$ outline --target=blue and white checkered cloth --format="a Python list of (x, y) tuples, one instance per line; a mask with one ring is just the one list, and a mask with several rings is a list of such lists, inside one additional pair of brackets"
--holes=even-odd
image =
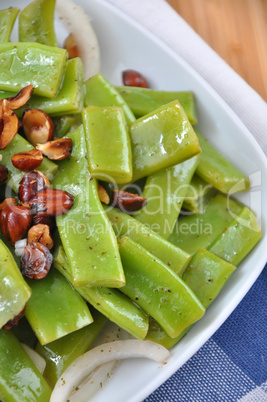
[(244, 402), (267, 402), (267, 264), (258, 279), (242, 301), (226, 321), (211, 338), (194, 356), (160, 387), (144, 401), (146, 402), (233, 402), (237, 401)]

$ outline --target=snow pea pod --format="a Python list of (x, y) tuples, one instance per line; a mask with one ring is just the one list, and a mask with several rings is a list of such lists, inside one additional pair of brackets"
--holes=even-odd
[(22, 311), (26, 303), (29, 299), (31, 295), (31, 289), (24, 280), (18, 267), (12, 255), (8, 249), (0, 239), (0, 281), (1, 285), (0, 290), (0, 328), (2, 328), (7, 322), (12, 319)]
[(67, 214), (59, 216), (56, 219), (58, 229), (63, 246), (68, 258), (70, 266), (73, 284), (78, 287), (85, 286), (100, 286), (119, 287), (124, 285), (125, 281), (116, 239), (110, 223), (99, 200), (98, 193), (98, 189), (96, 180), (91, 178), (88, 168), (87, 154), (83, 126), (70, 133), (69, 138), (71, 138), (73, 146), (71, 157), (63, 160), (59, 163), (59, 172), (52, 183), (54, 188), (60, 188), (67, 191), (75, 197), (73, 208)]
[(204, 213), (199, 215), (189, 215), (177, 221), (173, 231), (168, 240), (175, 245), (190, 254), (194, 254), (199, 248), (208, 248), (211, 244), (223, 231), (232, 220), (234, 215), (241, 211), (242, 207), (238, 202), (221, 194), (217, 194), (209, 202)]
[(130, 133), (132, 146), (133, 164), (133, 182), (143, 177), (148, 176), (162, 169), (175, 165), (188, 159), (196, 155), (200, 152), (200, 146), (196, 135), (183, 109), (178, 101), (173, 101), (140, 118), (130, 125)]
[(196, 106), (195, 98), (193, 93), (189, 91), (163, 91), (139, 87), (123, 86), (116, 87), (116, 88), (125, 100), (136, 117), (140, 117), (153, 111), (161, 106), (177, 99), (180, 103), (184, 110), (189, 120), (192, 125), (197, 124), (198, 120)]
[(2, 329), (0, 332), (0, 395), (1, 400), (8, 402), (48, 402), (51, 394), (51, 390), (47, 383), (12, 332), (10, 331), (6, 331)]
[(189, 185), (198, 163), (198, 155), (182, 163), (160, 171), (148, 177), (144, 189), (142, 196), (147, 200), (147, 205), (135, 214), (135, 218), (144, 224), (150, 227), (164, 238), (168, 239), (172, 232), (179, 215), (185, 195), (187, 194)]
[(201, 318), (205, 314), (205, 309), (195, 295), (189, 288), (175, 273), (152, 254), (150, 253), (137, 243), (126, 236), (118, 240), (119, 247), (126, 279), (126, 285), (119, 290), (125, 294), (133, 300), (151, 316), (158, 322), (170, 337), (175, 338), (187, 327)]
[(34, 349), (38, 341), (36, 336), (27, 320), (25, 316), (23, 316), (23, 317), (19, 319), (18, 325), (10, 329), (19, 341), (20, 342), (25, 344)]
[(36, 335), (40, 343), (44, 345), (75, 331), (91, 323), (93, 320), (89, 310), (85, 302), (81, 297), (61, 274), (53, 268), (46, 277), (41, 280), (27, 279), (27, 282), (31, 289), (32, 294), (26, 306), (25, 315)]
[[(114, 183), (129, 183), (132, 179), (132, 156), (130, 139), (126, 122), (122, 108), (113, 106), (109, 107), (103, 107), (89, 106), (82, 111), (82, 115), (88, 154), (89, 169), (92, 176), (98, 179)], [(108, 146), (103, 145), (108, 141)]]
[(262, 233), (259, 227), (255, 216), (249, 208), (244, 207), (236, 217), (231, 222), (212, 244), (210, 245), (209, 250), (225, 260), (235, 265), (237, 265), (242, 262), (249, 252), (253, 249), (260, 239), (262, 235)]
[(60, 88), (57, 94), (52, 98), (33, 95), (24, 107), (19, 109), (17, 113), (20, 117), (24, 110), (29, 108), (32, 109), (36, 108), (40, 109), (51, 116), (59, 116), (67, 114), (72, 114), (82, 112), (84, 98), (83, 77), (83, 66), (80, 58), (75, 58), (67, 61), (65, 74)]
[(148, 227), (127, 214), (120, 211), (114, 208), (108, 207), (103, 207), (111, 223), (117, 237), (126, 235), (158, 258), (171, 269), (180, 276), (182, 275), (190, 259), (190, 255), (172, 244)]
[[(3, 150), (1, 150), (2, 160), (2, 164), (8, 168), (8, 177), (7, 182), (9, 187), (16, 192), (19, 188), (19, 184), (24, 174), (12, 164), (11, 157), (16, 153), (24, 151), (28, 151), (34, 148), (28, 141), (18, 134), (16, 135), (8, 146)], [(58, 170), (57, 164), (44, 157), (42, 163), (38, 169), (44, 173), (48, 178), (50, 180), (52, 180)]]
[(55, 0), (34, 0), (26, 7), (22, 10), (19, 16), (19, 42), (36, 42), (41, 43), (45, 45), (52, 46), (57, 46), (56, 36), (54, 30), (54, 18)]
[(183, 202), (183, 208), (193, 213), (198, 214), (203, 214), (211, 198), (215, 195), (217, 191), (212, 185), (207, 183), (196, 174), (194, 174), (187, 192)]
[(14, 23), (18, 14), (20, 10), (16, 8), (10, 7), (10, 8), (2, 10), (0, 10), (0, 42), (8, 42), (11, 34)]
[(0, 44), (0, 59), (1, 63), (0, 80), (0, 90), (4, 90), (16, 92), (32, 83), (35, 95), (45, 96), (51, 98), (55, 96), (60, 88), (65, 70), (68, 55), (66, 50), (52, 47), (37, 43), (27, 42), (9, 42)]
[(218, 151), (197, 131), (196, 131), (202, 151), (200, 155), (200, 161), (198, 166), (196, 170), (196, 173), (207, 182), (214, 186), (215, 188), (224, 193), (233, 193), (241, 191), (248, 191), (250, 187), (250, 183), (248, 178)]
[[(234, 272), (236, 267), (204, 249), (200, 249), (192, 258), (183, 276), (183, 280), (196, 295), (205, 308), (208, 308), (221, 291), (225, 284)], [(191, 325), (187, 328), (176, 338), (170, 338), (167, 334), (158, 324), (158, 323), (151, 319), (150, 321), (149, 330), (146, 338), (150, 340), (158, 343), (168, 348), (172, 348), (188, 331), (191, 327)]]
[(67, 135), (67, 134), (70, 130), (72, 126), (75, 121), (75, 117), (67, 115), (68, 116), (57, 117), (53, 119), (55, 130), (54, 134), (56, 138), (61, 138)]
[(39, 343), (38, 343), (35, 349), (40, 355), (44, 357), (46, 361), (46, 365), (44, 373), (44, 377), (50, 386), (53, 388), (59, 377), (74, 360), (88, 350), (93, 344), (102, 330), (107, 320), (103, 315), (94, 310), (93, 315), (94, 322), (84, 327), (53, 342), (47, 344), (43, 346)]
[(135, 121), (135, 117), (133, 113), (117, 89), (100, 73), (95, 75), (89, 79), (85, 83), (85, 98), (84, 103), (85, 107), (93, 105), (101, 107), (112, 106), (118, 106), (122, 108), (127, 122), (129, 124)]
[[(131, 300), (119, 291), (115, 289), (103, 287), (84, 287), (75, 289), (97, 310), (113, 322), (130, 333), (138, 339), (144, 339), (148, 330), (148, 316)], [(59, 246), (54, 254), (54, 259), (55, 267), (65, 276), (68, 281), (71, 281), (70, 269), (68, 260), (65, 254), (62, 246)]]

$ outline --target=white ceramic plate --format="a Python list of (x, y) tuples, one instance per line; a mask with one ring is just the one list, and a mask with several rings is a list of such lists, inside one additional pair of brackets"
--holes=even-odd
[[(154, 36), (113, 7), (101, 0), (76, 0), (77, 4), (81, 5), (91, 18), (92, 23), (98, 37), (101, 51), (101, 72), (114, 84), (121, 85), (121, 70), (128, 68), (133, 68), (143, 73), (149, 80), (151, 87), (158, 89), (173, 90), (193, 90), (196, 96), (199, 118), (199, 130), (225, 155), (239, 168), (251, 178), (252, 187), (250, 192), (242, 196), (242, 201), (255, 210), (263, 232), (263, 238), (254, 250), (238, 268), (221, 293), (206, 313), (203, 319), (196, 324), (171, 352), (172, 356), (168, 364), (160, 368), (156, 363), (142, 359), (123, 362), (114, 375), (112, 379), (94, 398), (94, 402), (134, 402), (141, 401), (158, 387), (178, 369), (205, 343), (227, 318), (242, 299), (259, 275), (265, 264), (266, 260), (267, 238), (266, 234), (267, 220), (267, 210), (263, 208), (267, 203), (267, 166), (266, 157), (250, 133), (234, 113), (204, 80), (186, 63)], [(30, 1), (18, 0), (1, 0), (1, 9), (12, 5), (22, 8)], [(57, 25), (57, 32), (62, 36), (64, 31)]]

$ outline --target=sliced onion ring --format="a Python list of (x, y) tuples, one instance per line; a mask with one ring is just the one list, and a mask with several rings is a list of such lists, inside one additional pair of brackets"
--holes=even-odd
[(33, 362), (41, 374), (43, 374), (46, 366), (46, 362), (44, 358), (38, 353), (27, 345), (23, 343), (20, 344)]
[(60, 377), (57, 382), (51, 396), (50, 402), (65, 402), (70, 394), (82, 381), (86, 377), (95, 369), (99, 366), (113, 360), (118, 360), (130, 358), (148, 358), (156, 361), (162, 364), (166, 363), (170, 356), (170, 352), (162, 346), (153, 342), (130, 339), (111, 342), (95, 347), (75, 360), (65, 371)]
[(77, 5), (71, 0), (57, 0), (55, 10), (66, 25), (67, 30), (72, 33), (75, 38), (81, 59), (82, 59), (84, 68), (84, 79), (86, 80), (92, 76), (98, 73), (100, 68), (100, 55), (98, 41), (95, 33), (92, 26), (89, 21), (87, 16), (84, 12), (82, 8)]

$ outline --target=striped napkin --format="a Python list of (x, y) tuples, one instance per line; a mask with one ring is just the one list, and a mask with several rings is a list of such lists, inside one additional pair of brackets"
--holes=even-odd
[[(206, 344), (180, 369), (167, 381), (145, 400), (145, 402), (170, 402), (174, 401), (195, 402), (226, 402), (230, 401), (255, 402), (263, 402), (267, 400), (267, 265), (250, 291), (228, 319)], [(163, 0), (106, 0), (134, 19), (162, 40), (193, 67), (218, 93), (235, 112), (254, 136), (263, 150), (267, 155), (267, 103), (208, 46), (178, 14)]]

